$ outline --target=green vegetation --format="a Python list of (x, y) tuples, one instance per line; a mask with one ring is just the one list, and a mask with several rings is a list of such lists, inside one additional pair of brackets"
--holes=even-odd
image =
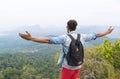
[(45, 54), (41, 53), (17, 53), (13, 54), (0, 54), (0, 60), (1, 58), (0, 65), (0, 70), (1, 76), (0, 74), (0, 79), (39, 79), (46, 78), (53, 79), (54, 74), (56, 75), (58, 73), (57, 70), (53, 69), (56, 68), (57, 68), (55, 64), (57, 64), (54, 61), (54, 55), (52, 54), (49, 55), (49, 53)]
[[(25, 47), (25, 49), (20, 49), (18, 52), (16, 49), (16, 52), (8, 53), (1, 52), (0, 55), (0, 79), (59, 79), (60, 68), (57, 67), (57, 60), (59, 56), (59, 46), (49, 45), (48, 44), (46, 48), (44, 44), (40, 50), (38, 45), (37, 47), (38, 51), (32, 52), (32, 48), (27, 51)], [(119, 75), (120, 71), (120, 40), (117, 40), (113, 43), (112, 43), (107, 39), (105, 39), (103, 43), (103, 44), (88, 48), (85, 49), (85, 62), (82, 67), (81, 72), (80, 76), (79, 74), (79, 79), (119, 79), (120, 77)], [(22, 52), (19, 51), (21, 50)]]

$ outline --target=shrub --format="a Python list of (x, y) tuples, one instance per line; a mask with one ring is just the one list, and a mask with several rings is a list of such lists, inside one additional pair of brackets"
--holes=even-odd
[(91, 49), (87, 49), (85, 52), (85, 62), (82, 67), (80, 77), (80, 79), (114, 79), (114, 69), (113, 65), (112, 65), (108, 62), (101, 56), (101, 52), (97, 51), (96, 48), (89, 48)]

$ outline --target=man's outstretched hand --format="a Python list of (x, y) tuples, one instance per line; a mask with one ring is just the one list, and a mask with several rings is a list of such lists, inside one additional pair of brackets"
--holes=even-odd
[(109, 34), (115, 29), (111, 26), (110, 26), (107, 31), (108, 35)]
[(19, 36), (24, 39), (29, 40), (31, 39), (31, 34), (27, 31), (26, 30), (26, 34), (19, 33)]
[(107, 30), (103, 32), (99, 32), (97, 33), (97, 37), (100, 37), (110, 34), (114, 29), (111, 25)]

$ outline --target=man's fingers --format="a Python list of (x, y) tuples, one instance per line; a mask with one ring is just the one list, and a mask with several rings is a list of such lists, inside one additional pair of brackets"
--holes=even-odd
[(19, 37), (21, 34), (22, 33), (19, 33)]
[(26, 33), (30, 36), (31, 36), (29, 32), (27, 30)]
[(24, 31), (27, 33), (28, 33), (28, 31)]
[(109, 30), (112, 30), (115, 29), (111, 26), (110, 25)]
[(111, 29), (113, 27), (111, 26), (108, 28)]
[(111, 25), (108, 29), (108, 33), (111, 33), (114, 29)]
[(20, 34), (19, 32), (19, 36), (22, 36), (21, 32)]
[(23, 34), (19, 33), (19, 36), (23, 38), (25, 35), (26, 34)]
[(28, 34), (30, 33), (28, 31), (24, 31)]

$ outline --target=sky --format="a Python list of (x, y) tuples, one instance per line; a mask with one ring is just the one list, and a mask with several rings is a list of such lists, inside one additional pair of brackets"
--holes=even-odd
[(12, 30), (22, 26), (36, 25), (37, 24), (41, 26), (42, 27), (46, 27), (50, 25), (59, 26), (66, 26), (66, 22), (70, 19), (74, 19), (77, 20), (78, 24), (81, 25), (85, 25), (89, 26), (93, 25), (100, 26), (110, 26), (108, 25), (116, 26), (120, 26), (120, 0), (0, 0), (0, 32), (10, 30)]

